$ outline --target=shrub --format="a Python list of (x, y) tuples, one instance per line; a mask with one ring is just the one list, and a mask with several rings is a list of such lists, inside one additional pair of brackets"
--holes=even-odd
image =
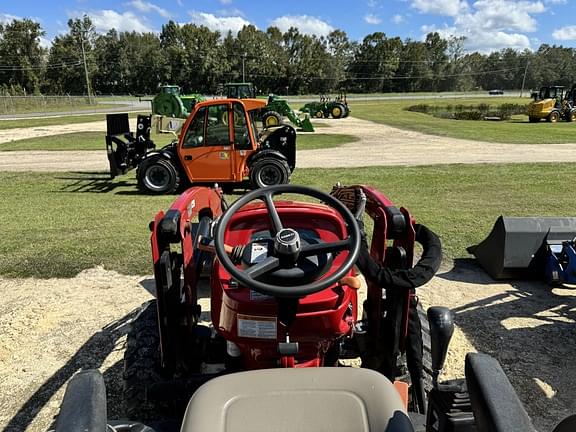
[(410, 106), (406, 108), (404, 108), (408, 111), (424, 113), (428, 113), (430, 112), (432, 107), (430, 105), (426, 104), (418, 104), (416, 105)]
[(483, 119), (484, 116), (482, 112), (475, 110), (477, 111), (463, 111), (454, 113), (454, 119), (459, 120), (479, 120)]

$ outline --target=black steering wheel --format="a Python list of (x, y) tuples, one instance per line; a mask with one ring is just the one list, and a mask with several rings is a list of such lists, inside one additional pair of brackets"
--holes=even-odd
[[(214, 244), (217, 257), (223, 266), (236, 281), (262, 294), (278, 297), (299, 298), (323, 290), (343, 278), (356, 261), (360, 248), (360, 234), (357, 222), (345, 205), (332, 196), (308, 187), (287, 185), (277, 185), (255, 190), (245, 195), (232, 204), (220, 218), (215, 227)], [(347, 226), (347, 238), (331, 242), (319, 242), (312, 244), (301, 241), (298, 231), (292, 228), (284, 227), (274, 204), (273, 196), (288, 193), (301, 195), (318, 199), (339, 213)], [(268, 249), (267, 256), (258, 262), (243, 268), (238, 268), (226, 253), (224, 239), (226, 229), (232, 217), (241, 208), (254, 200), (262, 200), (265, 204), (269, 221), (272, 247)], [(312, 282), (296, 285), (285, 286), (280, 284), (264, 282), (257, 279), (283, 268), (295, 268), (299, 266), (303, 258), (338, 252), (348, 250), (348, 256), (338, 268), (326, 277), (328, 269), (324, 267)]]

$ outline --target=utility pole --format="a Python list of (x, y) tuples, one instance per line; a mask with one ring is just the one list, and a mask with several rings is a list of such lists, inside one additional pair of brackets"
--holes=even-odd
[(84, 43), (84, 37), (86, 33), (85, 31), (80, 33), (81, 37), (81, 46), (83, 59), (85, 75), (87, 93), (90, 105), (92, 102), (92, 98), (89, 79), (87, 65), (85, 52)]
[(246, 82), (245, 79), (245, 62), (247, 54), (245, 53), (243, 53), (242, 58), (242, 82)]
[(529, 60), (527, 60), (527, 61), (523, 77), (522, 85), (521, 89), (520, 98), (521, 96), (522, 98), (524, 89), (526, 77), (529, 64)]

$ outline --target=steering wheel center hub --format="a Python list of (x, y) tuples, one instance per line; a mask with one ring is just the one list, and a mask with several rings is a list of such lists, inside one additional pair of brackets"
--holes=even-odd
[(301, 242), (299, 234), (297, 231), (291, 228), (284, 228), (277, 233), (274, 240), (274, 249), (276, 254), (296, 261), (298, 257), (299, 253), (301, 249)]

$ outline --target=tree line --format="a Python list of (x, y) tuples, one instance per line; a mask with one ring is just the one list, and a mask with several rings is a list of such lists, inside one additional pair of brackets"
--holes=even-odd
[(506, 49), (488, 54), (464, 52), (464, 38), (443, 38), (437, 33), (429, 33), (424, 41), (404, 40), (378, 32), (367, 35), (362, 41), (352, 41), (343, 30), (335, 30), (326, 36), (313, 36), (301, 33), (295, 27), (283, 32), (274, 26), (262, 31), (249, 24), (238, 32), (225, 34), (192, 24), (179, 25), (171, 20), (157, 33), (119, 32), (113, 29), (104, 34), (97, 33), (89, 16), (68, 20), (68, 32), (54, 37), (49, 48), (41, 47), (40, 38), (46, 34), (39, 23), (29, 19), (16, 20), (0, 25), (0, 91), (6, 94), (87, 94), (87, 81), (94, 94), (154, 94), (160, 84), (175, 84), (181, 86), (184, 92), (217, 93), (225, 82), (246, 80), (252, 82), (262, 94), (324, 94), (340, 91), (360, 93), (379, 92), (463, 91), (495, 89), (535, 89), (542, 85), (554, 84), (571, 86), (576, 80), (576, 49), (544, 44), (536, 51)]

